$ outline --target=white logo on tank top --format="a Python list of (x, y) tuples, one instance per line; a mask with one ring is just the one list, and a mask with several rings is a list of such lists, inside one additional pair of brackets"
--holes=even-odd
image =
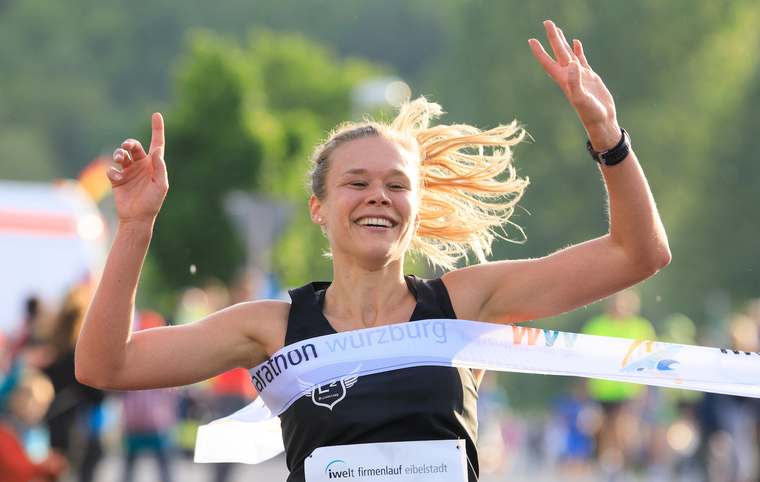
[[(347, 389), (353, 387), (359, 378), (356, 374), (361, 367), (361, 363), (357, 368), (347, 375), (338, 379), (332, 380), (315, 388), (314, 390), (308, 392), (303, 396), (310, 397), (315, 405), (322, 406), (332, 410), (335, 405), (346, 397)], [(306, 385), (305, 383), (299, 380), (299, 384)]]

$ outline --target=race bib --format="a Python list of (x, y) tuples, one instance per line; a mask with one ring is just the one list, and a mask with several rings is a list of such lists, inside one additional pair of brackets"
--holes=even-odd
[(306, 482), (333, 482), (339, 480), (382, 482), (467, 482), (467, 460), (464, 440), (445, 440), (441, 441), (428, 441), (377, 443), (335, 446), (317, 448), (305, 461), (305, 472)]

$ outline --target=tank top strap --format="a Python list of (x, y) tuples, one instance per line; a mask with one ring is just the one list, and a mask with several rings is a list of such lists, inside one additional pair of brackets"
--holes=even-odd
[[(290, 291), (291, 303), (285, 341), (285, 346), (307, 339), (336, 333), (322, 313), (321, 303), (325, 289), (329, 286), (330, 282), (314, 282)], [(321, 291), (322, 297), (317, 296)]]
[(410, 321), (414, 321), (439, 318), (456, 319), (457, 317), (452, 305), (446, 286), (440, 278), (430, 279), (430, 280), (418, 278), (414, 276), (406, 276), (407, 283), (418, 301)]

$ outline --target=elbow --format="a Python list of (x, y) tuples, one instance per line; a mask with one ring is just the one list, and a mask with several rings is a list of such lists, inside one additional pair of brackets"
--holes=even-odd
[(75, 378), (80, 384), (99, 389), (103, 388), (97, 381), (90, 371), (83, 367), (84, 364), (77, 360), (75, 363)]
[(666, 267), (672, 261), (672, 256), (667, 239), (663, 231), (660, 237), (660, 241), (653, 250), (653, 264), (656, 272)]
[(672, 256), (667, 243), (663, 243), (663, 244), (654, 249), (646, 256), (641, 258), (639, 265), (644, 275), (642, 279), (648, 278), (667, 266), (672, 261)]
[(110, 389), (110, 385), (106, 379), (98, 375), (97, 371), (92, 369), (93, 364), (82, 360), (80, 356), (75, 355), (75, 377), (77, 381), (83, 385), (103, 390)]
[(76, 379), (80, 384), (84, 385), (101, 390), (113, 390), (112, 384), (107, 381), (107, 380), (99, 378), (90, 373), (85, 370), (75, 369), (75, 375)]
[(670, 250), (667, 244), (662, 250), (659, 260), (660, 264), (657, 270), (662, 269), (669, 265), (672, 259), (672, 255)]

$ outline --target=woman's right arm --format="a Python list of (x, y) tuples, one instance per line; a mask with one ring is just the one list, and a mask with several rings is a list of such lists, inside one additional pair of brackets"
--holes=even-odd
[(114, 159), (123, 170), (109, 169), (107, 174), (112, 184), (119, 220), (119, 226), (99, 285), (86, 316), (76, 348), (76, 377), (83, 384), (105, 389), (135, 390), (186, 385), (203, 380), (237, 367), (250, 368), (262, 362), (283, 345), (289, 304), (283, 302), (265, 301), (236, 305), (189, 325), (159, 328), (132, 333), (135, 294), (141, 269), (150, 241), (154, 222), (168, 189), (166, 168), (163, 158), (164, 142), (163, 119), (155, 113), (152, 120), (153, 135), (149, 152), (145, 153), (139, 142), (129, 139), (114, 154)]

